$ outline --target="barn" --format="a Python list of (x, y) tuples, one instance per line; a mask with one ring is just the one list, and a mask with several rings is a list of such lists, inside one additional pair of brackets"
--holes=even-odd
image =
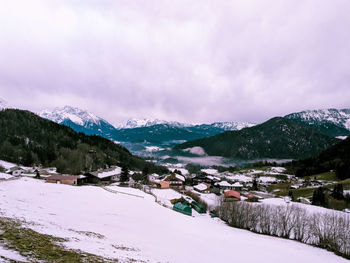
[(48, 183), (50, 183), (65, 184), (70, 185), (81, 185), (82, 183), (79, 176), (65, 175), (56, 174), (45, 178), (45, 181)]

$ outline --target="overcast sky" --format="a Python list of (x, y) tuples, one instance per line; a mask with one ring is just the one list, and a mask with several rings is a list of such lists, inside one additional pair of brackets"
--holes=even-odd
[(149, 0), (145, 1), (63, 0), (1, 0), (0, 15), (0, 96), (11, 105), (36, 111), (69, 105), (89, 110), (115, 124), (130, 118), (156, 118), (192, 122), (205, 122), (239, 120), (244, 121), (264, 121), (268, 118), (306, 109), (333, 108), (350, 108), (350, 0), (344, 0), (263, 0), (195, 0)]

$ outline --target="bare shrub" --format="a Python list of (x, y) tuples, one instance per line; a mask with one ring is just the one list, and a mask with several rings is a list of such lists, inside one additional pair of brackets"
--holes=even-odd
[(326, 213), (309, 213), (306, 209), (296, 205), (275, 206), (271, 205), (242, 202), (225, 202), (221, 201), (218, 210), (218, 216), (223, 220), (227, 222), (230, 226), (250, 230), (258, 233), (292, 239), (305, 243), (314, 245), (334, 252), (347, 258), (350, 258), (350, 216), (344, 213), (338, 212)]

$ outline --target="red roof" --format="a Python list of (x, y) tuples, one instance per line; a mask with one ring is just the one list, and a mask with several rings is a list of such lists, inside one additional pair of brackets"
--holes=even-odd
[(232, 190), (228, 191), (227, 190), (224, 194), (225, 198), (229, 198), (232, 197), (236, 198), (240, 200), (240, 193), (236, 191)]

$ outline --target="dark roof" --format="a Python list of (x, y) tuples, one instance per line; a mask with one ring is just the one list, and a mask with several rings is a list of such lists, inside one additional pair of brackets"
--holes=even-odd
[(56, 174), (58, 175), (52, 175), (46, 178), (47, 181), (47, 179), (50, 180), (74, 180), (79, 178), (79, 176), (66, 175), (62, 175)]

